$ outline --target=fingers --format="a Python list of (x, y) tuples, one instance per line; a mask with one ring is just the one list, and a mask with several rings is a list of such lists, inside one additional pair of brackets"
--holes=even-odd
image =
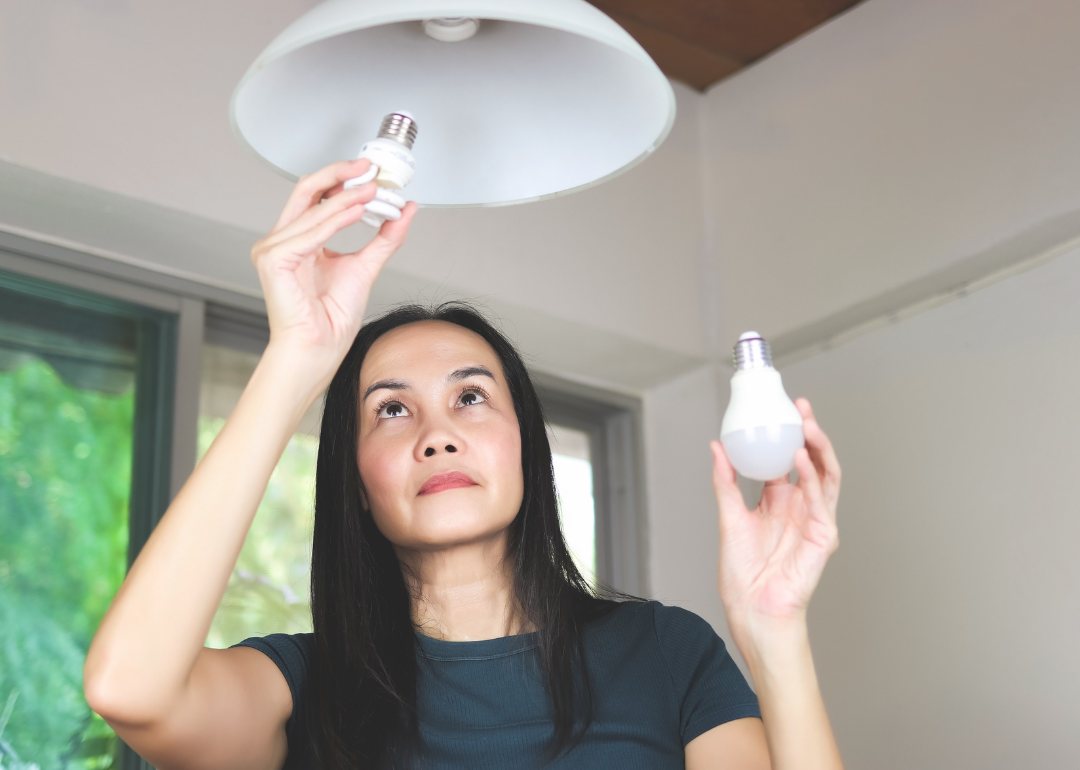
[(832, 443), (817, 422), (808, 399), (800, 398), (795, 403), (804, 419), (803, 429), (809, 454), (821, 483), (826, 500), (834, 508), (838, 500), (841, 478), (841, 468)]
[(377, 273), (381, 270), (390, 257), (402, 246), (406, 239), (413, 218), (418, 210), (418, 205), (414, 202), (408, 202), (402, 210), (398, 219), (385, 221), (376, 236), (362, 252), (366, 264)]
[(836, 512), (835, 507), (828, 504), (823, 493), (820, 479), (808, 452), (806, 448), (800, 448), (796, 454), (796, 469), (799, 474), (798, 486), (802, 491), (812, 519), (820, 525), (824, 526), (829, 535), (830, 539), (835, 540), (836, 520)]
[(414, 202), (407, 202), (400, 212), (400, 217), (394, 220), (389, 220), (382, 225), (377, 235), (364, 251), (374, 248), (372, 252), (380, 252), (388, 249), (387, 258), (404, 243), (412, 220), (418, 210), (418, 205)]
[(384, 223), (375, 238), (360, 251), (349, 254), (331, 253), (331, 258), (335, 260), (339, 277), (348, 280), (335, 280), (328, 291), (335, 298), (337, 306), (345, 308), (360, 308), (354, 320), (358, 327), (362, 319), (364, 309), (371, 289), (383, 267), (396, 250), (403, 244), (410, 224), (418, 208), (415, 203), (410, 202), (403, 209), (398, 220)]
[(310, 255), (319, 249), (337, 233), (360, 220), (365, 210), (363, 205), (355, 205), (338, 211), (306, 231), (298, 234), (278, 245), (287, 246), (289, 251), (297, 256)]
[(721, 522), (721, 528), (726, 518), (748, 511), (741, 492), (737, 484), (736, 472), (728, 459), (721, 443), (715, 440), (710, 442), (713, 458), (713, 472), (712, 477), (715, 494), (718, 502)]
[(770, 487), (790, 484), (790, 472), (780, 477), (764, 482), (764, 487)]
[(362, 185), (374, 180), (379, 172), (379, 167), (372, 164), (365, 172), (358, 177), (349, 180), (344, 183), (343, 188), (348, 189)]
[(309, 208), (295, 219), (269, 234), (264, 241), (267, 248), (284, 242), (315, 227), (339, 212), (354, 206), (362, 206), (370, 203), (376, 195), (375, 185), (371, 184), (362, 187), (346, 190)]
[(416, 202), (408, 202), (400, 212), (395, 211), (399, 216), (397, 220), (384, 222), (375, 237), (363, 248), (357, 252), (346, 254), (334, 254), (335, 257), (348, 260), (355, 260), (356, 269), (363, 278), (363, 284), (369, 286), (373, 284), (378, 274), (389, 259), (404, 243), (412, 220), (418, 209)]
[(298, 218), (301, 214), (329, 195), (330, 191), (343, 185), (346, 181), (360, 176), (369, 170), (370, 162), (365, 159), (341, 161), (329, 165), (312, 174), (301, 177), (289, 198), (274, 228), (276, 230)]
[(322, 200), (326, 200), (335, 196), (345, 190), (345, 184), (341, 183), (327, 190), (323, 193)]

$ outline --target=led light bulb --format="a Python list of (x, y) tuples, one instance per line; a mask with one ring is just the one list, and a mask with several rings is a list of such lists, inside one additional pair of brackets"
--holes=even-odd
[(415, 159), (411, 151), (417, 134), (417, 125), (412, 115), (404, 110), (388, 114), (382, 122), (377, 138), (366, 143), (361, 147), (358, 157), (367, 159), (372, 163), (369, 171), (360, 177), (349, 180), (343, 185), (346, 190), (374, 180), (377, 186), (376, 198), (367, 204), (361, 221), (378, 229), (386, 220), (398, 220), (407, 200), (393, 191), (404, 188), (412, 180), (415, 170)]
[(780, 374), (773, 366), (768, 343), (756, 332), (747, 332), (741, 336), (734, 350), (735, 373), (731, 380), (731, 399), (721, 425), (721, 441), (732, 465), (742, 475), (753, 480), (764, 481), (780, 478), (792, 470), (796, 451), (804, 445), (803, 423), (802, 416), (784, 390)]

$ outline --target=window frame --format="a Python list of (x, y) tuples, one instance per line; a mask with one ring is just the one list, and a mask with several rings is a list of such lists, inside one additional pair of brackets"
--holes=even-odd
[(532, 371), (531, 375), (537, 388), (547, 422), (580, 430), (588, 434), (593, 473), (594, 506), (596, 521), (596, 555), (597, 579), (603, 585), (634, 596), (647, 596), (648, 589), (647, 521), (644, 506), (645, 501), (642, 426), (642, 404), (640, 398), (577, 382), (540, 371)]
[[(269, 326), (262, 297), (212, 285), (110, 256), (97, 256), (90, 247), (7, 231), (0, 224), (0, 270), (32, 279), (99, 295), (176, 317), (169, 336), (155, 341), (174, 352), (173, 364), (138, 374), (165, 386), (172, 407), (143, 419), (159, 435), (168, 435), (165, 465), (152, 470), (154, 481), (140, 506), (143, 512), (131, 518), (129, 567), (167, 507), (195, 468), (203, 343), (217, 344), (251, 352), (262, 352), (269, 339)], [(589, 436), (593, 470), (597, 536), (597, 578), (606, 586), (640, 597), (648, 594), (647, 520), (645, 506), (642, 402), (638, 397), (577, 382), (541, 371), (532, 372), (548, 421), (585, 431)], [(125, 745), (121, 770), (151, 770), (151, 766)]]
[[(73, 305), (126, 314), (138, 321), (139, 349), (134, 422), (132, 479), (129, 512), (128, 569), (132, 564), (174, 496), (194, 468), (197, 436), (198, 391), (201, 362), (204, 304), (200, 299), (164, 292), (147, 286), (73, 266), (89, 256), (0, 231), (0, 270), (13, 277), (8, 284), (48, 299), (60, 299)], [(121, 770), (152, 770), (148, 763), (121, 741)]]
[(184, 374), (180, 370), (189, 366), (189, 356), (183, 356), (182, 343), (190, 343), (193, 310), (181, 298), (95, 276), (19, 254), (0, 241), (0, 270), (13, 277), (13, 286), (30, 294), (79, 306), (128, 316), (137, 322), (140, 352), (136, 378), (136, 395), (133, 444), (132, 492), (130, 506), (129, 567), (175, 494), (176, 478), (185, 471), (184, 450), (190, 431), (183, 430), (186, 415), (180, 394)]
[[(172, 312), (178, 315), (170, 495), (174, 496), (195, 467), (203, 341), (260, 353), (269, 339), (269, 327), (262, 298), (90, 253), (84, 250), (0, 231), (0, 269), (102, 294), (116, 299)], [(549, 420), (585, 430), (590, 436), (591, 455), (604, 461), (593, 465), (597, 523), (597, 576), (603, 583), (627, 593), (645, 597), (649, 592), (642, 402), (637, 396), (578, 382), (542, 371), (532, 372)]]

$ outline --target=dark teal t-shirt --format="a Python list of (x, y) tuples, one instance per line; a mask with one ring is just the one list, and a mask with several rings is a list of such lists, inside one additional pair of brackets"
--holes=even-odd
[[(627, 602), (588, 626), (583, 640), (595, 700), (594, 719), (580, 744), (548, 766), (560, 770), (580, 770), (612, 767), (621, 770), (658, 770), (684, 768), (684, 746), (709, 729), (734, 719), (760, 716), (757, 699), (711, 626), (692, 612), (654, 602)], [(552, 708), (537, 654), (535, 633), (482, 641), (450, 642), (419, 636), (418, 710), (424, 749), (422, 766), (434, 770), (474, 770), (539, 767), (552, 733)], [(294, 716), (287, 727), (290, 747), (300, 746), (296, 716), (305, 706), (305, 683), (312, 642), (311, 634), (291, 635), (277, 634), (240, 643), (264, 652), (282, 670), (293, 696)], [(300, 767), (292, 750), (285, 768)]]

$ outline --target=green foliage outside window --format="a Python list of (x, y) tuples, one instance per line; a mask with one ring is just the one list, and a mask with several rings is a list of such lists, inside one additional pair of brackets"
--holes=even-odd
[[(314, 483), (318, 438), (297, 433), (292, 437), (272, 475), (207, 638), (207, 646), (222, 648), (251, 637), (277, 633), (311, 632), (310, 589), (310, 565), (314, 504)], [(224, 419), (204, 416), (199, 419), (199, 455), (201, 459), (224, 424)]]
[[(6, 355), (0, 366), (0, 770), (95, 770), (116, 765), (118, 741), (108, 726), (88, 709), (82, 694), (82, 665), (93, 634), (123, 578), (126, 566), (134, 397), (131, 391), (117, 397), (66, 385), (49, 364), (27, 354)], [(309, 574), (317, 438), (299, 434), (290, 441), (272, 477), (207, 638), (208, 646), (225, 647), (249, 636), (280, 632), (310, 631)], [(199, 420), (199, 455), (204, 454), (225, 422), (205, 415)], [(559, 474), (560, 489), (570, 490), (565, 471)], [(564, 515), (569, 514), (568, 500), (560, 500)]]
[[(20, 353), (16, 367), (7, 353), (0, 370), (0, 770), (94, 770), (116, 765), (118, 742), (112, 730), (86, 706), (82, 691), (82, 667), (89, 643), (126, 571), (134, 393), (112, 396), (68, 386), (40, 359)], [(309, 577), (316, 438), (299, 434), (290, 441), (271, 480), (208, 637), (208, 646), (225, 647), (252, 635), (310, 631)], [(201, 458), (225, 421), (205, 416), (199, 422), (199, 453)]]
[(0, 767), (5, 770), (106, 768), (114, 764), (118, 744), (114, 734), (86, 705), (82, 691), (82, 665), (91, 639), (126, 570), (134, 393), (113, 396), (66, 385), (47, 363), (25, 354), (0, 369)]

